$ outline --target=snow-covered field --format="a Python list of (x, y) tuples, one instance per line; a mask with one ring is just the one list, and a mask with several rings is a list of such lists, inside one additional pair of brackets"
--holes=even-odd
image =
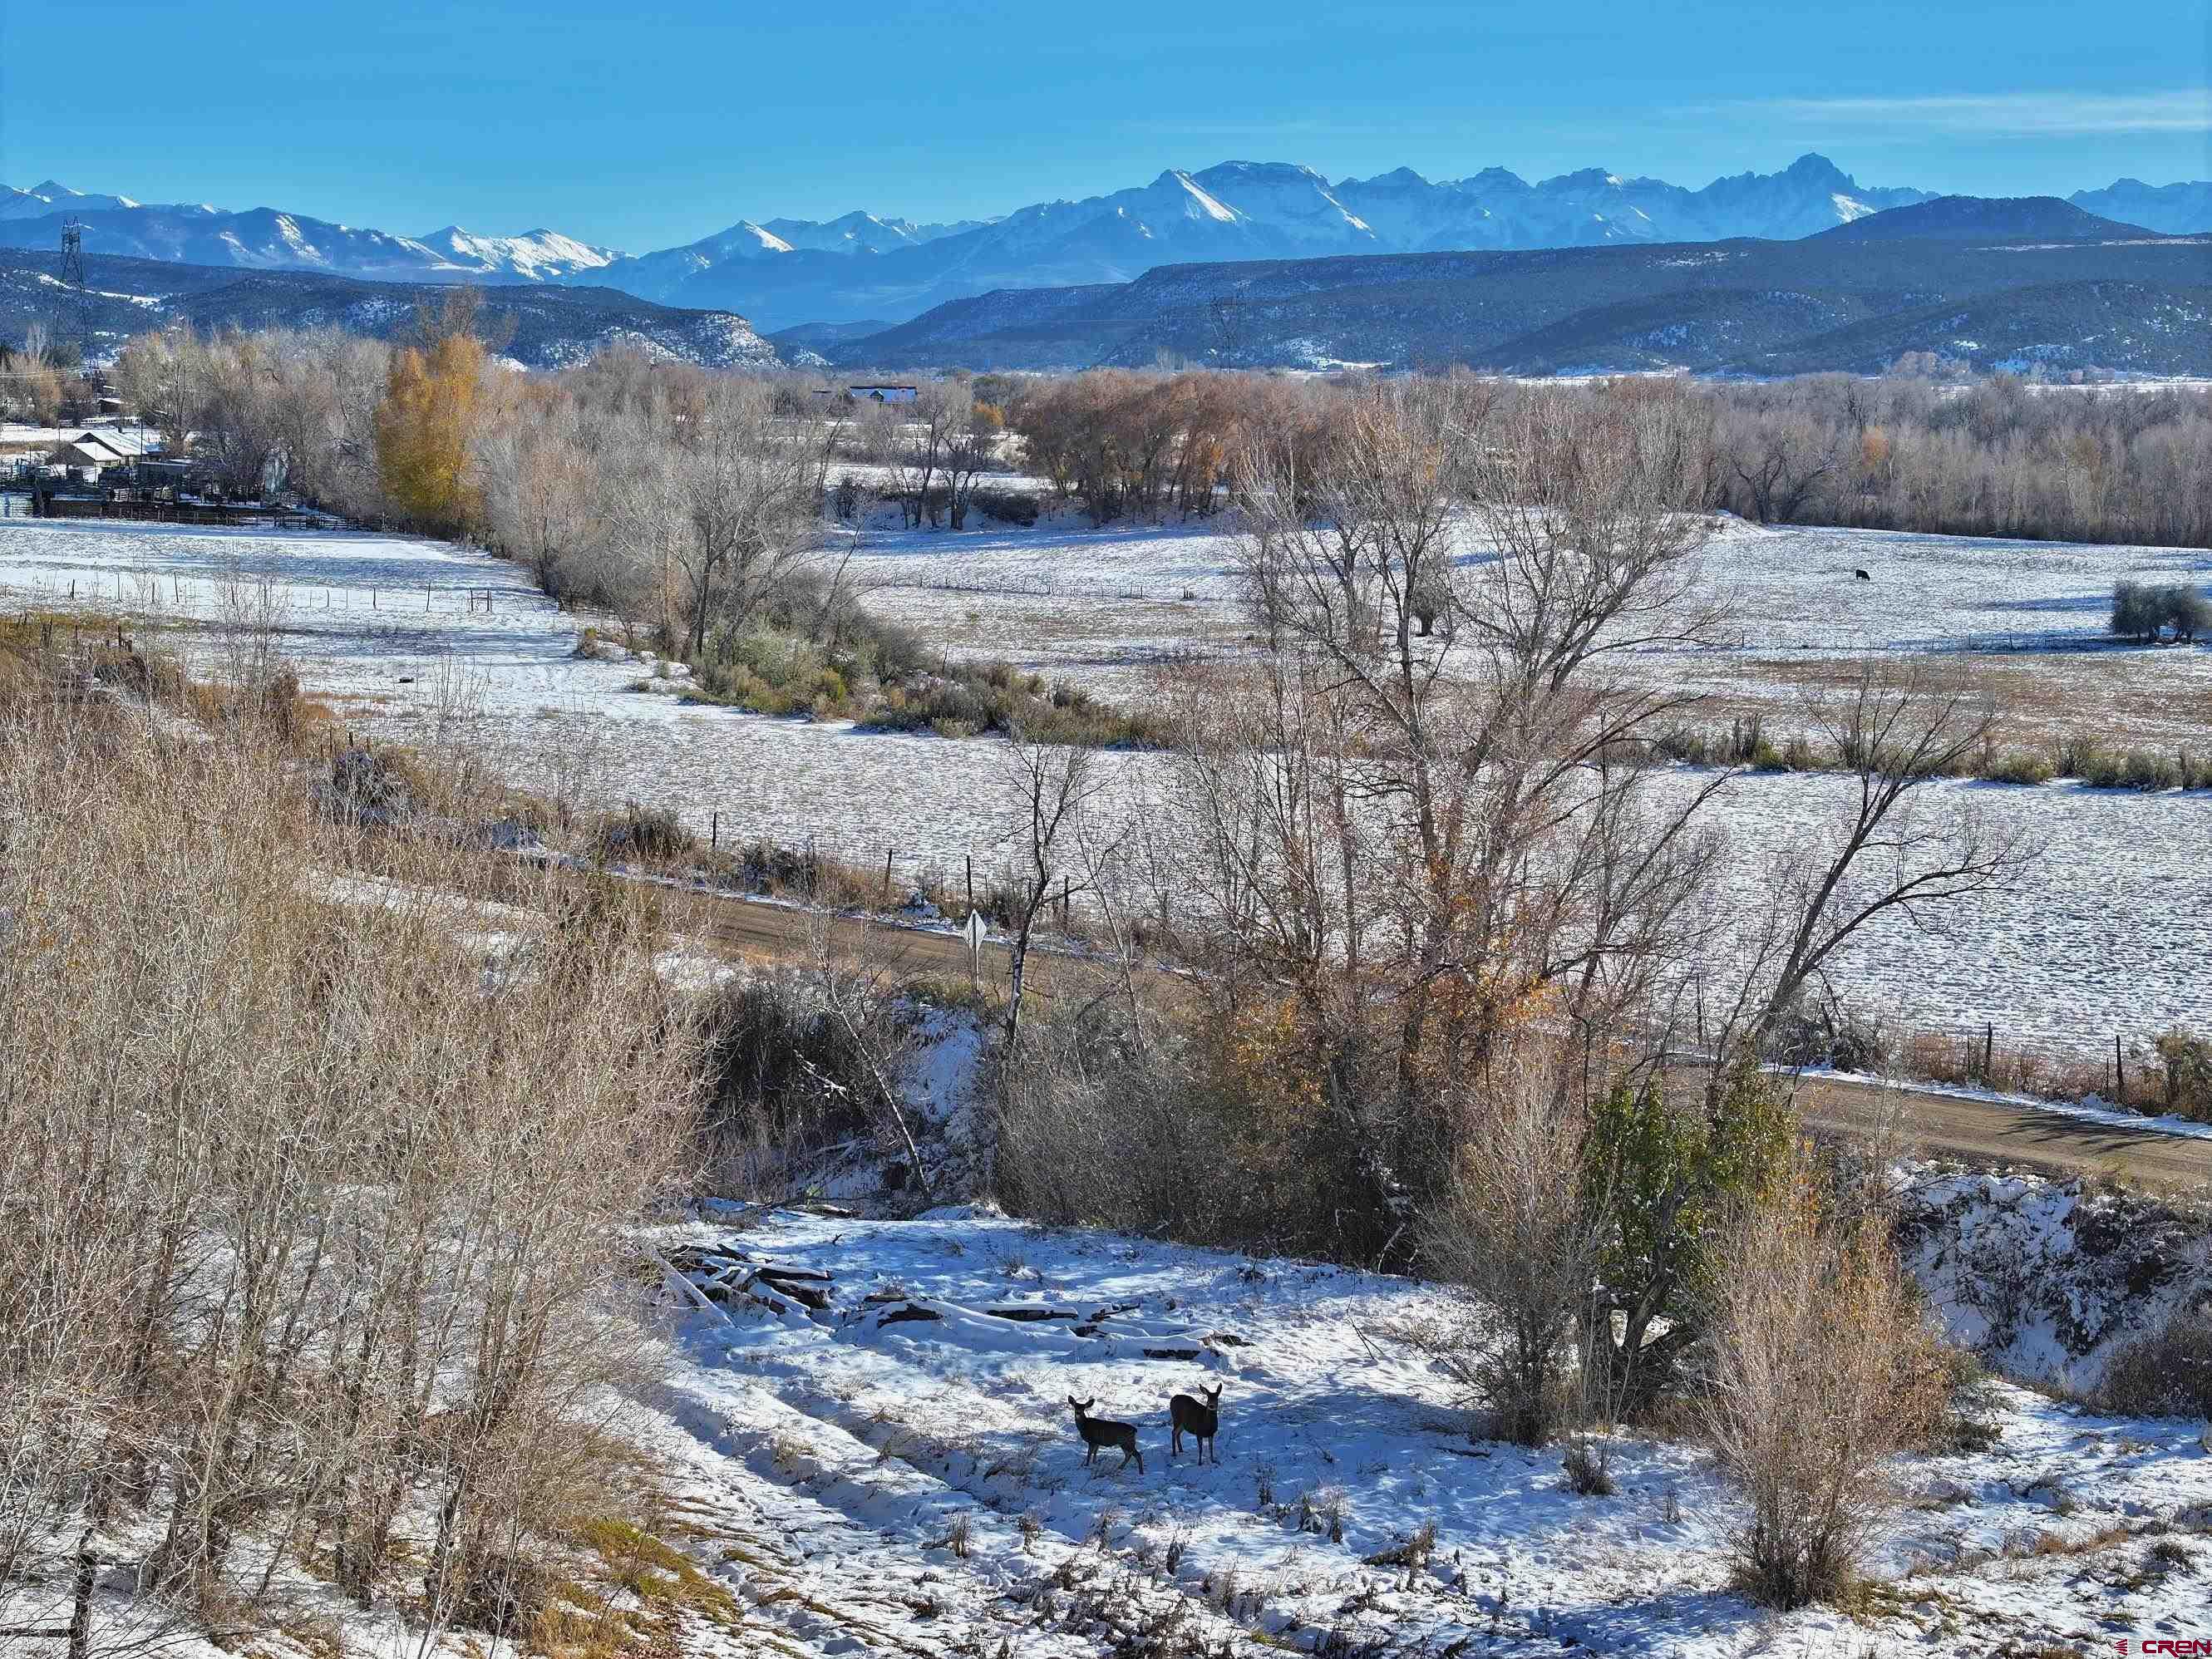
[(2212, 581), (2212, 551), (1938, 536), (1907, 532), (1757, 526), (1729, 520), (1702, 555), (1707, 586), (1729, 601), (1751, 648), (1841, 653), (1887, 650), (2030, 647), (2082, 642), (2102, 636), (2114, 581), (2124, 579), (2154, 583)]
[[(249, 532), (0, 518), (0, 605), (78, 608), (200, 622), (196, 649), (217, 653), (224, 621), (273, 620), (306, 684), (356, 730), (404, 740), (457, 717), (516, 779), (591, 806), (665, 805), (697, 830), (817, 845), (873, 867), (890, 852), (900, 875), (997, 865), (1015, 801), (1003, 745), (879, 733), (681, 703), (649, 663), (578, 656), (579, 621), (536, 592), (518, 567), (421, 538), (303, 532)], [(1994, 1022), (2001, 1042), (2099, 1053), (2118, 1034), (2136, 1043), (2175, 1023), (2212, 1030), (2212, 798), (1959, 784), (1928, 789), (1929, 806), (1963, 798), (2043, 845), (2046, 855), (2014, 892), (1960, 913), (1940, 936), (1890, 920), (1869, 933), (1837, 969), (1838, 988), (1902, 1024), (1971, 1030)], [(954, 534), (870, 532), (857, 559), (880, 605), (963, 647), (1034, 647), (1022, 659), (1055, 673), (1139, 676), (1149, 654), (1236, 637), (1226, 542), (1216, 530), (1084, 531), (1063, 528)], [(1710, 555), (1717, 580), (1754, 589), (1778, 639), (1826, 652), (1962, 641), (2004, 617), (2019, 630), (2091, 629), (2115, 576), (2195, 580), (2212, 555), (1736, 527), (1718, 537)], [(1781, 843), (1837, 805), (1838, 780), (1774, 774), (1741, 780), (1723, 799), (1730, 829), (1752, 852)], [(2212, 650), (2123, 653), (2144, 673), (2205, 685)], [(1103, 757), (1126, 801), (1141, 801), (1154, 761), (1120, 753)], [(1752, 660), (1724, 651), (1675, 667), (1719, 677)], [(2036, 653), (2026, 660), (2064, 665), (2074, 653)]]
[[(741, 1545), (721, 1566), (759, 1620), (780, 1626), (801, 1652), (1066, 1655), (1151, 1650), (1115, 1643), (1167, 1625), (1237, 1653), (1349, 1641), (1334, 1652), (1844, 1656), (2100, 1649), (2118, 1637), (2205, 1635), (2212, 1471), (2194, 1423), (2112, 1419), (2002, 1384), (1991, 1390), (1992, 1449), (1900, 1460), (1896, 1476), (1914, 1501), (1875, 1561), (1888, 1588), (1858, 1620), (1824, 1609), (1776, 1619), (1728, 1590), (1727, 1544), (1744, 1507), (1692, 1446), (1622, 1438), (1609, 1446), (1616, 1495), (1579, 1498), (1566, 1489), (1558, 1447), (1536, 1453), (1469, 1438), (1462, 1401), (1398, 1331), (1453, 1314), (1437, 1289), (1346, 1270), (1033, 1227), (965, 1208), (902, 1222), (734, 1208), (665, 1237), (663, 1253), (721, 1301), (689, 1292), (665, 1387), (626, 1419), (674, 1469), (679, 1497)], [(1218, 1465), (1169, 1457), (1168, 1396), (1220, 1386)], [(828, 1275), (829, 1307), (768, 1313), (732, 1287), (763, 1263)], [(1086, 1468), (1067, 1399), (1137, 1425), (1142, 1472), (1109, 1452)], [(1431, 1526), (1435, 1544), (1419, 1565), (1375, 1563)], [(1022, 1323), (992, 1310), (1059, 1310), (1076, 1317)], [(2169, 1533), (2185, 1565), (2161, 1565), (2152, 1547)]]
[[(1724, 712), (1765, 708), (1785, 721), (1824, 665), (1851, 662), (1864, 653), (1975, 653), (1978, 676), (2047, 727), (2157, 742), (2197, 736), (2212, 714), (2212, 648), (2112, 648), (2100, 643), (2114, 581), (2212, 583), (2212, 552), (1747, 525), (1724, 520), (1702, 556), (1701, 597), (1724, 600), (1731, 615), (1711, 648), (1641, 651), (1616, 663), (1636, 676), (1716, 694)], [(1066, 511), (1033, 530), (998, 527), (957, 534), (871, 528), (852, 562), (861, 581), (878, 586), (874, 604), (963, 655), (999, 658), (1126, 700), (1142, 696), (1148, 665), (1171, 652), (1237, 650), (1250, 635), (1236, 603), (1233, 540), (1223, 525), (1089, 528)]]

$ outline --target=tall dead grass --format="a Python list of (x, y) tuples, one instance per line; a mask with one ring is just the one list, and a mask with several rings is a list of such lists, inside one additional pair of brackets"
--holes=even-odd
[(1850, 1213), (1825, 1180), (1802, 1167), (1778, 1195), (1750, 1208), (1719, 1258), (1710, 1370), (1699, 1410), (1706, 1437), (1750, 1503), (1751, 1519), (1736, 1542), (1737, 1581), (1756, 1600), (1784, 1610), (1844, 1595), (1899, 1501), (1885, 1467), (1893, 1455), (1924, 1441), (1946, 1409), (1948, 1374), (1944, 1355), (1893, 1250), (1888, 1218), (1877, 1212)]
[(693, 1128), (695, 1030), (651, 973), (636, 916), (614, 903), (580, 929), (549, 916), (487, 968), (480, 922), (434, 881), (441, 849), (424, 847), (416, 883), (388, 861), (378, 884), (341, 879), (349, 836), (310, 814), (305, 779), (268, 732), (234, 726), (220, 742), (141, 704), (64, 708), (32, 696), (0, 717), (0, 1624), (82, 1541), (178, 1606), (265, 1614), (299, 1571), (330, 1576), (363, 1607), (400, 1594), (429, 1627), (516, 1628), (543, 1589), (549, 1542), (611, 1482), (617, 1453), (599, 1420), (642, 1346), (625, 1229), (675, 1189)]

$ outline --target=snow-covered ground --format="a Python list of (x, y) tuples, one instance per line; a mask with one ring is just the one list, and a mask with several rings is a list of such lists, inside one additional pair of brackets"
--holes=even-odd
[[(2154, 742), (2197, 738), (2212, 708), (2212, 648), (2112, 647), (2101, 642), (2113, 582), (2212, 583), (2212, 552), (1749, 525), (1724, 520), (1703, 554), (1699, 599), (1725, 601), (1730, 614), (1711, 647), (1642, 651), (1616, 661), (1625, 672), (1675, 687), (1693, 686), (1722, 700), (1716, 715), (1765, 708), (1785, 722), (1825, 664), (1853, 661), (1864, 653), (1982, 652), (1976, 671), (1995, 691), (2050, 727)], [(963, 655), (1003, 659), (1125, 700), (1142, 696), (1148, 666), (1169, 653), (1240, 649), (1251, 632), (1236, 602), (1233, 538), (1222, 523), (1092, 529), (1065, 510), (1034, 529), (994, 527), (959, 533), (871, 528), (852, 562), (861, 581), (879, 586), (873, 603)], [(1470, 534), (1464, 558), (1483, 556)]]
[(2008, 1376), (2082, 1391), (2095, 1389), (2118, 1348), (2159, 1328), (2171, 1314), (2212, 1296), (2212, 1231), (2202, 1203), (2183, 1207), (2110, 1185), (2023, 1175), (1917, 1168), (1902, 1172), (1900, 1209), (1905, 1258), (1954, 1339)]
[[(805, 842), (874, 868), (890, 854), (900, 877), (999, 866), (1014, 805), (1014, 780), (1003, 744), (858, 732), (845, 723), (775, 720), (680, 702), (651, 662), (578, 655), (579, 621), (537, 592), (520, 568), (447, 544), (400, 537), (32, 520), (0, 519), (0, 605), (79, 607), (199, 621), (195, 648), (217, 653), (223, 622), (270, 616), (305, 684), (356, 731), (406, 740), (458, 717), (516, 780), (586, 806), (665, 805), (700, 832)], [(2045, 854), (2014, 892), (1960, 910), (1940, 935), (1886, 918), (1837, 967), (1838, 988), (1899, 1024), (1974, 1030), (1994, 1022), (1999, 1042), (2097, 1054), (2118, 1033), (2132, 1046), (2176, 1023), (2212, 1030), (2212, 797), (1944, 783), (1923, 792), (1929, 810), (1964, 799), (2042, 845)], [(978, 652), (1032, 641), (1024, 659), (1055, 673), (1140, 675), (1150, 654), (1235, 636), (1228, 544), (1218, 529), (1073, 530), (869, 533), (854, 562), (878, 589), (872, 602)], [(1756, 586), (1782, 637), (1802, 634), (1821, 651), (1964, 641), (2000, 615), (2090, 631), (2116, 575), (2187, 580), (2212, 555), (1737, 527), (1719, 535), (1708, 557), (1721, 580)], [(1741, 780), (1723, 799), (1729, 828), (1750, 855), (1781, 844), (1838, 804), (1840, 780), (1772, 774)], [(2212, 651), (2173, 648), (2128, 655), (2148, 675), (2203, 678)], [(1123, 803), (1140, 803), (1158, 762), (1141, 754), (1101, 757)], [(1676, 666), (1720, 676), (1750, 660), (1726, 651)], [(2065, 665), (2074, 653), (2035, 653), (2027, 661)]]
[[(2003, 1384), (1991, 1389), (1992, 1449), (1900, 1460), (1895, 1474), (1913, 1501), (1875, 1554), (1886, 1593), (1858, 1620), (1824, 1609), (1776, 1619), (1728, 1590), (1727, 1547), (1744, 1506), (1692, 1446), (1622, 1438), (1609, 1446), (1616, 1495), (1575, 1497), (1562, 1477), (1562, 1453), (1469, 1440), (1462, 1401), (1398, 1330), (1455, 1316), (1445, 1292), (1403, 1279), (1027, 1225), (964, 1207), (904, 1221), (733, 1208), (662, 1237), (663, 1252), (724, 1301), (688, 1295), (665, 1385), (628, 1419), (675, 1472), (678, 1492), (745, 1547), (723, 1570), (760, 1618), (780, 1625), (804, 1652), (1109, 1653), (1133, 1632), (1174, 1620), (1191, 1637), (1309, 1651), (1330, 1638), (1376, 1644), (1329, 1651), (1848, 1655), (2057, 1650), (2127, 1637), (2207, 1635), (2203, 1576), (2211, 1555), (2212, 1466), (2193, 1423), (2112, 1419)], [(1169, 1455), (1168, 1396), (1221, 1387), (1218, 1466)], [(829, 1275), (829, 1307), (768, 1313), (733, 1287), (763, 1263)], [(1110, 1451), (1086, 1468), (1067, 1399), (1136, 1425), (1142, 1472)], [(1373, 1564), (1431, 1526), (1435, 1546), (1420, 1566)], [(2170, 1532), (2185, 1565), (2164, 1565), (2149, 1552)], [(1025, 1323), (993, 1312), (1011, 1308), (1075, 1316)]]
[[(2212, 1637), (2212, 1451), (2197, 1421), (2114, 1416), (2001, 1380), (1982, 1387), (1955, 1449), (1898, 1456), (1888, 1473), (1905, 1501), (1866, 1559), (1875, 1585), (1854, 1607), (1773, 1614), (1730, 1589), (1731, 1546), (1747, 1505), (1698, 1444), (1626, 1431), (1598, 1437), (1615, 1491), (1586, 1497), (1570, 1489), (1560, 1445), (1532, 1451), (1482, 1437), (1468, 1402), (1412, 1337), (1466, 1316), (1450, 1291), (1406, 1279), (1021, 1222), (969, 1204), (891, 1220), (840, 1209), (712, 1203), (643, 1237), (661, 1269), (667, 1319), (641, 1369), (651, 1380), (606, 1404), (603, 1423), (646, 1455), (662, 1497), (660, 1535), (733, 1599), (684, 1627), (673, 1651), (721, 1656), (1233, 1659), (1287, 1652), (1387, 1659), (1577, 1652), (1683, 1659), (1896, 1659), (1929, 1652), (2043, 1656)], [(2113, 1343), (2202, 1284), (2201, 1234), (2165, 1237), (2166, 1255), (2106, 1248), (2115, 1228), (2146, 1239), (2159, 1220), (2112, 1196), (2033, 1179), (1906, 1170), (1909, 1260), (1954, 1336), (2032, 1376), (2087, 1385)], [(288, 1569), (280, 1585), (288, 1617), (258, 1650), (308, 1659), (337, 1632), (348, 1651), (396, 1659), (480, 1650), (465, 1632), (425, 1642), (401, 1596), (358, 1613), (319, 1579)], [(1214, 1459), (1171, 1449), (1169, 1398), (1219, 1389)], [(1107, 1449), (1087, 1465), (1069, 1399), (1133, 1427), (1142, 1468)], [(103, 1579), (94, 1627), (114, 1642), (147, 1615), (122, 1569)], [(216, 1659), (223, 1648), (178, 1629), (158, 1642), (175, 1659)], [(38, 1626), (65, 1623), (63, 1582), (36, 1607)], [(59, 1638), (24, 1644), (27, 1654), (59, 1656)]]
[(1702, 556), (1707, 587), (1729, 600), (1752, 649), (1831, 652), (2075, 644), (2103, 636), (2115, 580), (2202, 585), (2212, 580), (2212, 551), (1756, 525), (1725, 520)]

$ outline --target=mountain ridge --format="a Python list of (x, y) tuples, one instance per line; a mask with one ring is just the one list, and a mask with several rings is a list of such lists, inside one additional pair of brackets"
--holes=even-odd
[[(335, 326), (374, 338), (404, 338), (415, 326), (419, 309), (435, 307), (451, 283), (376, 282), (316, 270), (258, 270), (88, 254), (86, 310), (95, 357), (106, 357), (130, 336), (178, 323), (195, 329)], [(482, 320), (507, 356), (532, 369), (570, 367), (611, 346), (630, 345), (653, 356), (718, 368), (769, 366), (777, 361), (774, 348), (736, 313), (670, 308), (605, 288), (576, 284), (514, 283), (484, 285)], [(62, 323), (73, 336), (75, 308), (58, 278), (58, 254), (0, 248), (0, 338), (20, 338), (31, 322)]]
[[(1337, 181), (1298, 163), (1229, 160), (1195, 171), (1166, 168), (1148, 183), (1090, 198), (1032, 203), (995, 218), (930, 223), (860, 210), (823, 221), (744, 217), (690, 243), (631, 256), (549, 229), (489, 237), (452, 227), (408, 237), (266, 207), (238, 213), (200, 204), (144, 204), (126, 197), (81, 194), (49, 179), (27, 191), (0, 188), (0, 246), (52, 248), (68, 216), (85, 222), (87, 252), (253, 270), (313, 270), (371, 280), (603, 285), (673, 307), (737, 310), (770, 331), (805, 324), (910, 319), (948, 301), (998, 290), (1129, 282), (1158, 265), (1304, 256), (1719, 241), (1739, 236), (1799, 238), (1936, 198), (1917, 187), (1864, 185), (1824, 156), (1808, 152), (1777, 172), (1725, 174), (1697, 189), (1591, 167), (1532, 182), (1496, 166), (1454, 179), (1431, 180), (1409, 167)], [(2212, 181), (2152, 186), (2128, 178), (2067, 199), (2085, 210), (2164, 233), (2212, 230)]]
[(1817, 234), (1814, 240), (1823, 241), (1891, 240), (1923, 237), (2088, 240), (2159, 235), (2143, 227), (2103, 217), (2057, 197), (1995, 198), (1952, 195), (1858, 218)]
[(999, 291), (954, 301), (879, 334), (816, 342), (830, 362), (864, 368), (1063, 369), (1172, 362), (1230, 367), (1471, 367), (1530, 374), (1680, 371), (1753, 377), (1829, 370), (1876, 372), (1907, 353), (1929, 352), (1984, 368), (2094, 369), (2166, 375), (2212, 373), (2212, 237), (2157, 237), (2128, 226), (2114, 238), (2053, 238), (2033, 219), (2017, 234), (1869, 235), (1360, 256), (1161, 266), (1127, 283)]

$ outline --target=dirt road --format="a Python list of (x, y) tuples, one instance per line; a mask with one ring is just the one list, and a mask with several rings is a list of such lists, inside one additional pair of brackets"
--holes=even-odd
[(2032, 1166), (2057, 1174), (2105, 1173), (2161, 1190), (2203, 1194), (2212, 1189), (2212, 1142), (2148, 1129), (2106, 1126), (2032, 1107), (1821, 1079), (1801, 1079), (1799, 1097), (1804, 1120), (1816, 1133), (1895, 1133), (1902, 1150), (1960, 1158), (1976, 1164), (2002, 1163)]
[[(2212, 1188), (2212, 1141), (2091, 1122), (2028, 1107), (1824, 1079), (1804, 1079), (1798, 1085), (1804, 1120), (1815, 1133), (1893, 1135), (1903, 1151), (1976, 1163), (2027, 1165), (2057, 1174), (2107, 1174), (2164, 1190), (2202, 1192)], [(862, 951), (895, 973), (963, 980), (970, 972), (969, 946), (956, 935), (844, 918), (823, 919), (804, 910), (734, 900), (700, 899), (687, 913), (684, 929), (726, 954), (758, 960), (784, 959), (813, 950), (824, 933), (839, 952)], [(1062, 955), (1034, 952), (1028, 970), (1030, 987), (1045, 995), (1079, 979), (1093, 990), (1099, 984), (1094, 971)], [(1007, 952), (994, 941), (985, 945), (981, 969), (987, 986), (1004, 988)]]

